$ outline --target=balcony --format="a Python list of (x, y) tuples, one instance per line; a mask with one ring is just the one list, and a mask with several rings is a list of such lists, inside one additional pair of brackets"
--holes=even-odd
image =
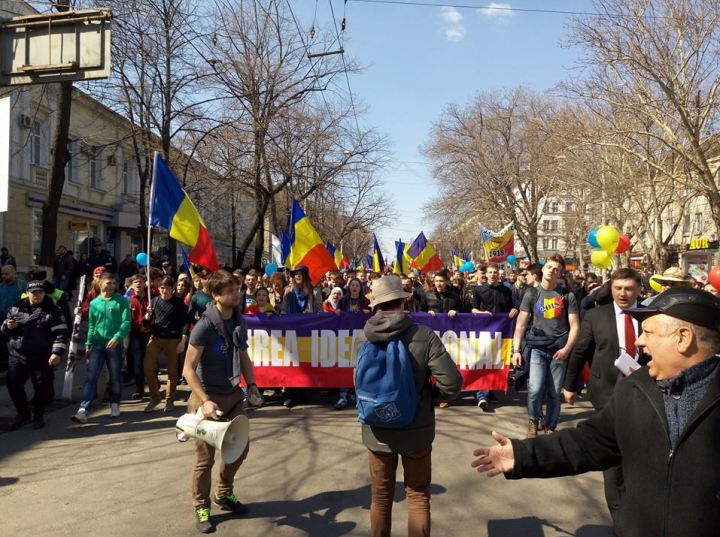
[(48, 185), (49, 169), (36, 165), (31, 165), (31, 183), (42, 188), (47, 188)]

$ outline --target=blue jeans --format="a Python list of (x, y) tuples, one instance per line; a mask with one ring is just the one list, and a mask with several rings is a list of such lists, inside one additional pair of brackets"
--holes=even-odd
[(482, 399), (488, 401), (489, 399), (490, 390), (478, 390), (476, 394), (476, 397), (479, 402)]
[(561, 408), (561, 392), (564, 380), (566, 367), (566, 361), (553, 360), (553, 353), (542, 350), (532, 348), (531, 353), (528, 389), (528, 416), (531, 421), (539, 420), (543, 414), (542, 410), (543, 398), (547, 394), (547, 404), (543, 427), (556, 428)]
[(109, 349), (105, 345), (97, 344), (92, 344), (90, 352), (90, 358), (86, 380), (83, 391), (83, 398), (81, 402), (80, 407), (88, 410), (92, 402), (95, 390), (95, 386), (102, 370), (103, 365), (107, 362), (110, 380), (111, 391), (110, 404), (114, 403), (119, 404), (122, 396), (122, 380), (123, 348), (122, 344), (118, 344), (115, 348)]
[(129, 341), (129, 359), (132, 363), (133, 373), (136, 386), (143, 390), (145, 381), (144, 378), (144, 361), (148, 340), (146, 339), (135, 338), (131, 337)]

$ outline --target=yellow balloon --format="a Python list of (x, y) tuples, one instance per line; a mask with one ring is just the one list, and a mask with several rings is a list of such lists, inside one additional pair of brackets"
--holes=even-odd
[(602, 226), (597, 230), (596, 238), (599, 246), (605, 251), (609, 253), (614, 253), (619, 244), (619, 237), (620, 235), (616, 228), (612, 226)]
[(601, 269), (606, 269), (610, 267), (612, 262), (612, 255), (604, 250), (594, 250), (591, 254), (591, 263), (595, 266)]
[(662, 292), (662, 288), (661, 284), (654, 278), (659, 278), (663, 276), (660, 274), (654, 274), (650, 279), (649, 284), (652, 289), (656, 292), (658, 293)]

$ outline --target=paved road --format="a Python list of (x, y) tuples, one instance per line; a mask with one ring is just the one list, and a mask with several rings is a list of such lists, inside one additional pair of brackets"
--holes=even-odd
[[(74, 404), (50, 413), (45, 430), (37, 431), (28, 428), (0, 435), (0, 510), (3, 514), (2, 535), (45, 536), (195, 536), (194, 517), (189, 495), (189, 480), (193, 453), (192, 444), (176, 442), (172, 427), (186, 407), (181, 402), (172, 416), (157, 412), (149, 415), (142, 412), (144, 403), (125, 401), (120, 419), (110, 420), (107, 405), (96, 405), (86, 426), (74, 425), (69, 419), (78, 407)], [(249, 514), (240, 518), (214, 512), (218, 535), (292, 537), (324, 537), (365, 536), (369, 534), (369, 482), (365, 452), (360, 440), (360, 430), (353, 410), (335, 411), (330, 395), (317, 393), (310, 397), (311, 404), (289, 410), (275, 403), (251, 413), (251, 447), (248, 459), (237, 476), (236, 495), (251, 508)], [(502, 398), (494, 413), (481, 413), (469, 395), (447, 410), (438, 411), (438, 432), (433, 452), (432, 519), (434, 536), (485, 537), (552, 537), (556, 536), (601, 537), (611, 536), (600, 473), (561, 479), (508, 482), (501, 477), (490, 479), (469, 468), (473, 449), (490, 441), (490, 431), (497, 430), (511, 436), (524, 436), (526, 420), (522, 400), (511, 391)], [(398, 486), (394, 511), (395, 536), (405, 535), (406, 506), (403, 490)], [(591, 407), (586, 403), (563, 409), (561, 428), (573, 426), (576, 420), (591, 415)], [(13, 416), (6, 388), (0, 386), (0, 418)]]

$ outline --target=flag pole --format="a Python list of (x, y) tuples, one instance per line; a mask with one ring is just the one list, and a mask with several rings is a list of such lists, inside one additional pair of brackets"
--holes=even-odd
[(159, 157), (159, 152), (155, 151), (154, 154), (153, 165), (153, 169), (151, 177), (150, 194), (150, 201), (148, 215), (148, 230), (147, 249), (146, 256), (147, 254), (146, 271), (147, 289), (148, 303), (150, 303), (151, 291), (150, 262), (151, 257), (150, 253), (152, 248), (151, 244), (152, 236), (152, 222), (154, 198), (156, 182), (157, 160)]

